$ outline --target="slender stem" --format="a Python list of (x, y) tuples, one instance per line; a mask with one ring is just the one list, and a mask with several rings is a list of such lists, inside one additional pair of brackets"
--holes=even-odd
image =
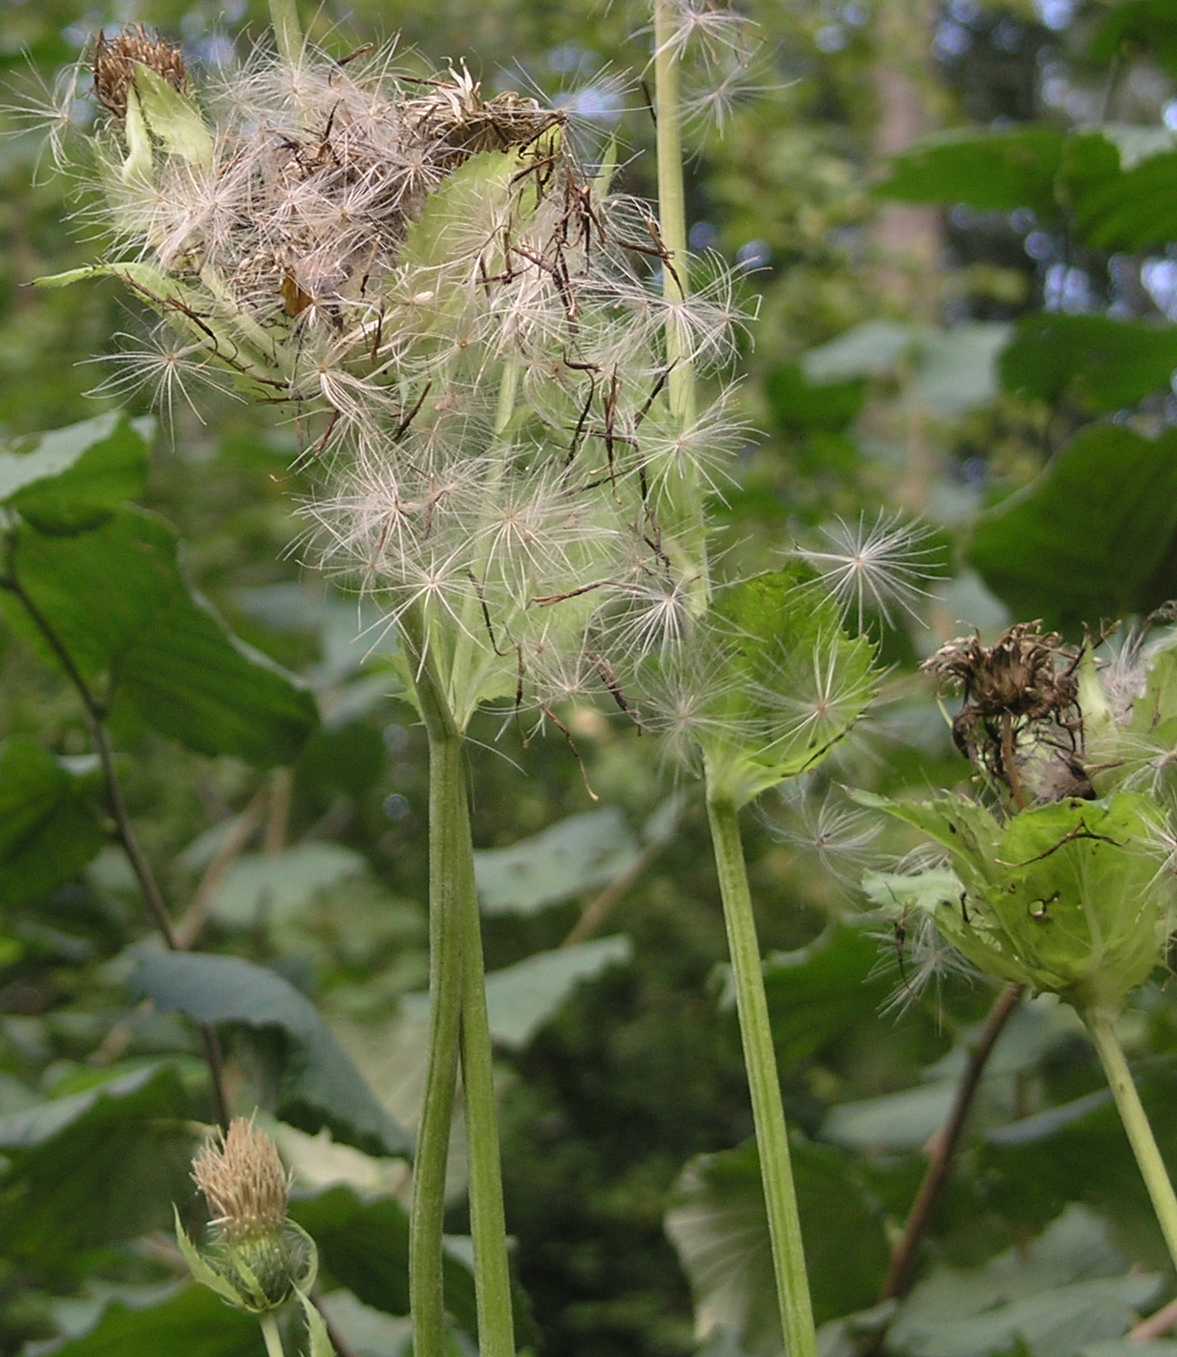
[[(14, 537), (8, 544), (7, 574), (0, 579), (0, 586), (17, 600), (61, 666), (78, 695), (86, 714), (94, 747), (97, 752), (105, 786), (108, 806), (115, 826), (115, 835), (134, 874), (147, 909), (168, 950), (179, 950), (179, 944), (162, 891), (149, 861), (142, 849), (129, 814), (111, 743), (107, 732), (105, 707), (90, 687), (61, 636), (20, 581), (16, 569), (16, 545)], [(223, 1131), (229, 1126), (228, 1102), (225, 1087), (223, 1054), (215, 1028), (210, 1025), (198, 1024), (209, 1073), (216, 1117)]]
[[(689, 269), (683, 165), (680, 67), (672, 43), (677, 15), (674, 0), (654, 0), (655, 90), (656, 145), (660, 234), (669, 257), (663, 269), (663, 294), (669, 303), (686, 303), (689, 291)], [(697, 598), (705, 607), (710, 591), (702, 486), (692, 465), (681, 468), (681, 479), (670, 500), (670, 525), (676, 532), (689, 569), (697, 573)], [(666, 388), (672, 418), (678, 429), (688, 429), (697, 418), (697, 395), (693, 360), (686, 343), (684, 328), (669, 307), (665, 330), (666, 359), (670, 369)]]
[(970, 1051), (963, 1075), (957, 1088), (951, 1112), (933, 1147), (926, 1172), (908, 1217), (903, 1236), (893, 1249), (889, 1271), (881, 1296), (883, 1300), (905, 1295), (909, 1289), (912, 1269), (920, 1244), (950, 1176), (953, 1159), (989, 1058), (1006, 1024), (1019, 1005), (1023, 992), (1022, 986), (1010, 985), (999, 995), (990, 1012), (979, 1038)]
[(260, 1324), (266, 1348), (267, 1357), (285, 1357), (279, 1329), (273, 1313), (267, 1313), (260, 1316)]
[(732, 802), (708, 799), (708, 811), (724, 909), (746, 1068), (748, 1075), (764, 1193), (769, 1223), (775, 1278), (786, 1350), (790, 1357), (817, 1357), (817, 1346), (785, 1118), (763, 980), (763, 972), (736, 808)]
[(297, 11), (296, 0), (269, 0), (270, 15), (278, 50), (283, 59), (290, 65), (297, 65), (302, 55), (303, 47), (303, 37)]
[(1090, 1031), (1123, 1124), (1148, 1191), (1172, 1260), (1177, 1267), (1177, 1198), (1115, 1031), (1115, 1015), (1101, 1010), (1089, 1010), (1083, 1015)]
[(471, 1231), (473, 1243), (480, 1357), (516, 1357), (493, 1065), (493, 1052), (488, 1020), (480, 918), (473, 869), (473, 856), (464, 788), (462, 802), (466, 830), (462, 922), (463, 978), (461, 1052), (469, 1151)]

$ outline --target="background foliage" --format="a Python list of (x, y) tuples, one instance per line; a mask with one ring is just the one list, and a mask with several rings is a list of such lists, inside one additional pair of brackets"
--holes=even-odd
[[(3, 1352), (247, 1354), (257, 1332), (181, 1276), (167, 1233), (173, 1200), (193, 1214), (186, 1161), (211, 1108), (194, 1018), (221, 1031), (234, 1105), (268, 1109), (299, 1182), (296, 1218), (320, 1241), (327, 1312), (352, 1353), (388, 1355), (404, 1343), (407, 1148), (420, 1091), (425, 973), (424, 752), (386, 654), (354, 639), (369, 619), (301, 568), (291, 543), (295, 431), (229, 402), (202, 425), (180, 404), (173, 429), (84, 393), (102, 379), (86, 361), (138, 326), (110, 286), (34, 293), (28, 280), (86, 261), (60, 181), (40, 179), (32, 140), (0, 140), (0, 512), (9, 544), (0, 614), (0, 1340)], [(1171, 377), (1177, 362), (1177, 44), (1164, 0), (755, 0), (771, 56), (763, 94), (700, 144), (692, 172), (692, 242), (753, 263), (763, 303), (743, 399), (765, 438), (748, 449), (725, 507), (733, 568), (754, 564), (834, 516), (898, 505), (937, 524), (949, 566), (929, 608), (930, 629), (890, 636), (889, 704), (848, 746), (828, 778), (888, 791), (962, 781), (943, 722), (913, 666), (943, 635), (1020, 616), (1077, 629), (1177, 596), (1177, 452)], [(508, 1213), (533, 1349), (563, 1357), (753, 1357), (778, 1351), (759, 1184), (701, 807), (675, 795), (630, 730), (584, 712), (574, 722), (596, 806), (561, 741), (523, 749), (514, 725), (481, 728), (474, 813), (501, 1084)], [(793, 1126), (817, 1307), (831, 1354), (866, 1350), (888, 1257), (991, 995), (947, 981), (907, 1004), (900, 945), (859, 926), (855, 854), (821, 827), (825, 784), (763, 807), (750, 840), (775, 1033)], [(990, 1065), (957, 1171), (920, 1255), (917, 1285), (891, 1322), (887, 1351), (929, 1357), (1177, 1352), (1123, 1336), (1173, 1292), (1163, 1248), (1090, 1050), (1070, 1013), (1040, 1001), (1017, 1014)], [(320, 10), (315, 32), (340, 53), (392, 24), (435, 59), (464, 54), (489, 85), (569, 86), (605, 66), (640, 67), (648, 40), (632, 7), (551, 6), (543, 0), (361, 0)], [(196, 61), (225, 61), (239, 29), (261, 32), (260, 8), (166, 0), (80, 10), (67, 0), (8, 4), (0, 44), (4, 77), (51, 76), (100, 27), (139, 18), (182, 38)], [(1132, 1013), (1131, 1048), (1163, 1145), (1177, 1121), (1177, 1021), (1161, 975)], [(108, 811), (109, 760), (180, 949), (165, 955)], [(474, 1319), (461, 1209), (453, 1211), (449, 1293), (457, 1343), (469, 1345)], [(639, 150), (650, 135), (638, 90), (603, 114)], [(640, 158), (625, 171), (635, 192), (652, 190)]]

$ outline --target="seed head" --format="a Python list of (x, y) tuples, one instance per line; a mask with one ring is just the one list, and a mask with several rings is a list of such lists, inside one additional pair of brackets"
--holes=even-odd
[(211, 1224), (224, 1240), (234, 1242), (280, 1230), (286, 1221), (289, 1180), (273, 1141), (249, 1119), (235, 1117), (226, 1132), (220, 1134), (201, 1149), (193, 1161), (192, 1177), (208, 1204), (213, 1217)]
[(109, 39), (100, 31), (96, 41), (93, 69), (95, 96), (117, 119), (125, 118), (127, 110), (127, 92), (132, 83), (136, 63), (146, 65), (179, 91), (183, 91), (187, 83), (187, 70), (180, 48), (153, 34), (141, 24), (125, 29), (113, 39)]

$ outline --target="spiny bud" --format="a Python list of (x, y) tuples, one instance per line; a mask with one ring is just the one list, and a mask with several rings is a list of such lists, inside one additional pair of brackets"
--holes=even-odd
[(151, 33), (141, 24), (126, 28), (114, 38), (108, 40), (102, 31), (97, 36), (93, 67), (95, 96), (119, 120), (126, 116), (128, 90), (132, 83), (136, 64), (145, 65), (157, 73), (178, 91), (183, 91), (187, 83), (187, 70), (180, 48)]
[(305, 1293), (313, 1283), (317, 1268), (317, 1252), (312, 1238), (287, 1217), (288, 1177), (272, 1140), (249, 1119), (235, 1118), (225, 1133), (220, 1133), (200, 1150), (193, 1161), (192, 1176), (211, 1210), (208, 1247), (200, 1252), (191, 1244), (177, 1220), (177, 1239), (195, 1278), (239, 1308), (258, 1313), (278, 1307), (296, 1291)]

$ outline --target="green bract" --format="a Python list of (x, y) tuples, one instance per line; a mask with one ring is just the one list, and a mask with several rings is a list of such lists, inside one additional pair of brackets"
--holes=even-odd
[(871, 873), (865, 884), (875, 904), (903, 913), (914, 908), (931, 916), (938, 931), (983, 973), (1043, 992), (1054, 992), (1078, 1008), (1118, 1011), (1129, 993), (1147, 978), (1160, 961), (1171, 926), (1173, 888), (1156, 841), (1157, 809), (1150, 797), (1126, 791), (1095, 801), (1071, 798), (1014, 815), (1003, 827), (986, 808), (951, 795), (920, 803), (902, 803), (859, 791), (855, 798), (922, 830), (947, 852), (951, 867), (909, 876)]
[(194, 1280), (211, 1289), (236, 1308), (259, 1315), (279, 1307), (295, 1293), (308, 1293), (317, 1276), (318, 1258), (314, 1240), (299, 1226), (288, 1219), (278, 1230), (261, 1229), (247, 1237), (233, 1240), (217, 1237), (201, 1252), (189, 1239), (176, 1212), (175, 1227), (177, 1242)]

